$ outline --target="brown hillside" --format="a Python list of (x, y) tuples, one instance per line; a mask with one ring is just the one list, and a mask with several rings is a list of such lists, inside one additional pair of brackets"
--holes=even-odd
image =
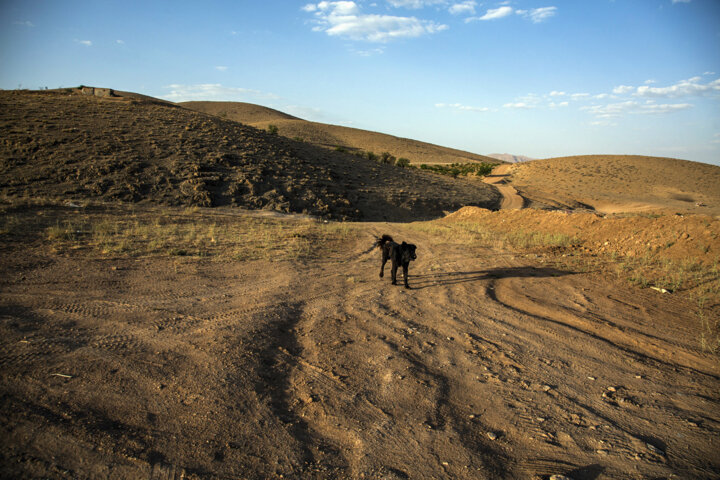
[(606, 213), (637, 211), (668, 210), (685, 213), (720, 214), (720, 167), (707, 164), (675, 159), (641, 156), (591, 155), (544, 159), (510, 166), (511, 182), (535, 206), (567, 206), (574, 207), (585, 205)]
[(410, 139), (358, 129), (302, 120), (269, 108), (251, 104), (235, 102), (183, 102), (178, 105), (197, 111), (236, 121), (266, 130), (271, 123), (279, 128), (279, 134), (288, 138), (299, 139), (320, 146), (332, 148), (341, 147), (350, 151), (369, 151), (377, 154), (388, 152), (398, 158), (407, 158), (414, 164), (434, 164), (482, 162), (501, 163), (501, 161), (485, 156)]
[(380, 164), (348, 154), (319, 148), (308, 143), (298, 142), (237, 123), (145, 97), (114, 92), (112, 97), (81, 94), (79, 89), (46, 92), (0, 91), (0, 195), (72, 199), (93, 198), (105, 201), (139, 202), (164, 205), (235, 206), (307, 213), (324, 217), (405, 220), (434, 217), (464, 205), (495, 206), (500, 196), (493, 188), (478, 182), (451, 179), (423, 172)]

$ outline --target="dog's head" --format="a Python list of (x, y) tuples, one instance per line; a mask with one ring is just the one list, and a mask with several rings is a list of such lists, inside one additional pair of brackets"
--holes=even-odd
[(416, 253), (416, 246), (413, 244), (409, 244), (403, 241), (401, 245), (402, 259), (408, 262), (417, 258)]

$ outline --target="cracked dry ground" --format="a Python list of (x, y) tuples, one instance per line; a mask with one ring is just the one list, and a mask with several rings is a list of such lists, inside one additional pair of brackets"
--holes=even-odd
[[(340, 251), (319, 247), (318, 258), (302, 262), (221, 262), (199, 258), (90, 259), (32, 254), (4, 258), (0, 311), (2, 383), (1, 464), (3, 476), (58, 478), (347, 478), (418, 479), (543, 478), (560, 473), (576, 479), (629, 478), (720, 478), (720, 374), (717, 361), (698, 351), (698, 321), (683, 301), (588, 274), (557, 270), (509, 252), (450, 244), (405, 224), (363, 224)], [(411, 291), (378, 278), (379, 252), (368, 250), (374, 236), (385, 233), (417, 243), (419, 259), (410, 268)]]

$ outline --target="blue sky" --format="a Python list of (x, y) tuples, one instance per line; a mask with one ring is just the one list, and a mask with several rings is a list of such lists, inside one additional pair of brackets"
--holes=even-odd
[(540, 158), (566, 155), (603, 153), (659, 155), (720, 164), (720, 0), (528, 0), (485, 2), (468, 0), (282, 1), (111, 1), (3, 0), (0, 4), (0, 89), (93, 85), (138, 92), (175, 101), (194, 100), (229, 100), (262, 104), (308, 119), (389, 133), (480, 153), (506, 152)]

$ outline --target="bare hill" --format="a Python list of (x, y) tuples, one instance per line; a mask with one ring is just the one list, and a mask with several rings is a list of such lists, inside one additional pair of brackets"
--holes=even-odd
[(388, 152), (399, 158), (408, 158), (412, 164), (463, 163), (478, 162), (501, 163), (496, 159), (485, 156), (410, 139), (364, 130), (303, 120), (266, 107), (251, 104), (235, 102), (183, 102), (178, 105), (194, 110), (251, 125), (261, 129), (267, 129), (270, 124), (277, 126), (280, 135), (290, 138), (297, 139), (324, 147), (345, 149), (349, 151), (368, 151), (376, 153)]
[(197, 112), (148, 97), (114, 91), (112, 95), (84, 94), (79, 88), (57, 91), (0, 91), (0, 195), (14, 197), (93, 198), (101, 200), (173, 205), (229, 206), (303, 213), (332, 218), (392, 219), (397, 220), (435, 217), (465, 205), (495, 206), (500, 199), (497, 191), (479, 181), (457, 180), (420, 171), (384, 165), (346, 153), (331, 151), (303, 142), (298, 142), (229, 120)]
[(536, 206), (568, 206), (575, 207), (585, 205), (606, 213), (637, 211), (666, 210), (720, 215), (720, 167), (690, 161), (667, 158), (639, 156), (601, 155), (590, 155), (545, 159), (510, 166), (511, 183)]

